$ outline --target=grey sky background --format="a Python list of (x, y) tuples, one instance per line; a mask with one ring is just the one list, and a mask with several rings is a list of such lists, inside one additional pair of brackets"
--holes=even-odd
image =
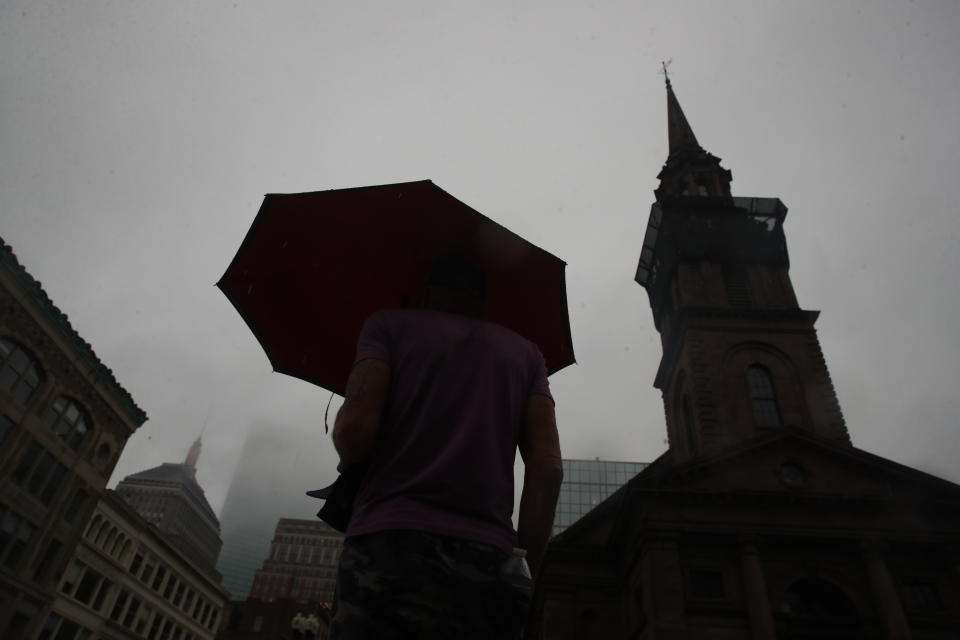
[[(786, 225), (795, 288), (803, 308), (820, 310), (819, 335), (855, 446), (958, 482), (960, 443), (957, 212), (960, 153), (960, 2), (350, 2), (34, 2), (0, 1), (0, 234), (151, 418), (126, 447), (113, 479), (165, 461), (179, 460), (206, 424), (199, 478), (215, 508), (221, 507), (247, 431), (259, 424), (292, 441), (313, 443), (296, 465), (312, 469), (307, 489), (333, 479), (335, 456), (321, 424), (328, 393), (273, 372), (252, 335), (215, 284), (237, 249), (265, 193), (309, 191), (429, 178), (476, 209), (567, 261), (572, 332), (579, 363), (552, 377), (565, 456), (650, 461), (666, 448), (662, 404), (652, 382), (661, 351), (644, 291), (632, 281), (658, 172), (667, 155), (665, 95), (658, 62), (671, 57), (674, 88), (702, 145), (734, 172), (734, 195), (780, 197), (790, 209)], [(286, 473), (271, 463), (263, 482)]]

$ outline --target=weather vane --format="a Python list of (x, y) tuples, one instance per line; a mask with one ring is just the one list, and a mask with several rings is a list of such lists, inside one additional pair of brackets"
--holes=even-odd
[(665, 77), (666, 82), (669, 87), (670, 81), (668, 72), (668, 68), (672, 62), (672, 59), (661, 62), (662, 71), (661, 72)]

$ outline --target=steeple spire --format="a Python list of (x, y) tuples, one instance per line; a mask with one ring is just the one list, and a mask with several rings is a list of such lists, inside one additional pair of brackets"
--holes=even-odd
[(201, 436), (198, 437), (191, 446), (184, 461), (185, 466), (190, 467), (192, 471), (196, 472), (196, 467), (202, 446)]
[(698, 142), (674, 92), (667, 68), (671, 61), (662, 63), (667, 95), (668, 145), (669, 149), (667, 161), (658, 177), (661, 182), (660, 187), (655, 191), (658, 201), (669, 197), (730, 197), (730, 184), (732, 177), (730, 171), (720, 166), (720, 159), (705, 151)]
[(662, 63), (665, 80), (667, 95), (668, 131), (669, 153), (672, 154), (685, 148), (690, 148), (702, 150), (674, 93), (667, 69), (672, 60)]

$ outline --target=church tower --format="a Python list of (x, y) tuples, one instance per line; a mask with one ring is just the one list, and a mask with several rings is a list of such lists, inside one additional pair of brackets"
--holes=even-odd
[(663, 395), (670, 451), (678, 462), (713, 455), (760, 434), (780, 429), (800, 430), (835, 442), (849, 444), (849, 437), (814, 327), (819, 312), (800, 309), (790, 280), (788, 256), (783, 226), (788, 208), (777, 198), (731, 197), (731, 172), (721, 166), (719, 159), (700, 147), (667, 77), (669, 156), (660, 173), (635, 280), (647, 290), (655, 325), (661, 336), (663, 354), (654, 383)]

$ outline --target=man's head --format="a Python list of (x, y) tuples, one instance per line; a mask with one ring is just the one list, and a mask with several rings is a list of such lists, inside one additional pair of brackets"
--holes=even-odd
[(422, 307), (476, 318), (481, 314), (486, 293), (486, 275), (480, 267), (471, 261), (461, 256), (450, 256), (441, 259), (433, 264), (426, 285), (422, 303)]

